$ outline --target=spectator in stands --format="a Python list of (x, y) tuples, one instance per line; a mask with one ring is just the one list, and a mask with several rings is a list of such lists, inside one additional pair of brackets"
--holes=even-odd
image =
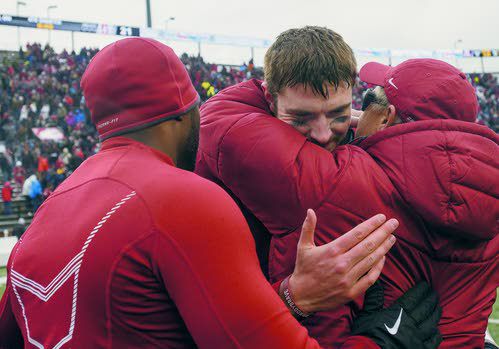
[(17, 237), (19, 240), (24, 232), (25, 232), (26, 228), (26, 223), (24, 218), (20, 216), (15, 227), (13, 228), (12, 235)]
[(498, 121), (499, 115), (499, 85), (496, 78), (491, 74), (472, 74), (469, 76), (471, 83), (475, 86), (480, 108), (478, 119), (480, 123), (488, 126), (496, 132), (499, 132), (499, 125)]
[(23, 152), (21, 156), (21, 162), (24, 167), (25, 172), (33, 172), (35, 168), (36, 158), (33, 153), (30, 149), (29, 143), (25, 143), (23, 148)]
[(0, 174), (2, 179), (8, 180), (10, 179), (11, 169), (10, 162), (6, 154), (2, 152), (1, 154), (0, 152)]
[(32, 179), (30, 181), (29, 194), (28, 194), (30, 199), (33, 212), (36, 212), (41, 203), (43, 199), (42, 195), (43, 193), (42, 187), (37, 175), (33, 174), (30, 178)]
[(63, 151), (61, 155), (61, 159), (64, 165), (65, 166), (67, 167), (70, 163), (72, 156), (72, 155), (69, 151), (67, 147), (66, 147), (62, 149), (64, 150)]
[(23, 184), (21, 193), (25, 200), (26, 206), (26, 208), (29, 213), (33, 213), (34, 212), (32, 202), (30, 195), (31, 191), (31, 187), (34, 179), (37, 176), (33, 175), (32, 175), (27, 178), (26, 179)]
[(26, 172), (23, 166), (21, 161), (16, 161), (16, 165), (13, 170), (13, 174), (15, 183), (20, 186), (24, 183)]
[(12, 195), (13, 189), (9, 181), (5, 182), (3, 187), (2, 190), (2, 197), (4, 208), (4, 212), (3, 210), (4, 215), (9, 215), (13, 212), (11, 207), (12, 203)]

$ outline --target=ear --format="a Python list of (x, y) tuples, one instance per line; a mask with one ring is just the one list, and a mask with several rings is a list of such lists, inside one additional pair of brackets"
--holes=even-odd
[(398, 118), (396, 109), (394, 105), (389, 105), (388, 109), (388, 113), (387, 118), (388, 118), (386, 127), (388, 127), (392, 126), (396, 124)]
[(261, 86), (263, 90), (265, 99), (267, 102), (271, 111), (275, 114), (277, 112), (275, 109), (274, 97), (272, 95), (268, 90), (268, 87), (266, 82), (264, 81)]
[(378, 130), (382, 130), (388, 127), (392, 126), (396, 123), (397, 119), (396, 109), (394, 105), (389, 105), (385, 113), (382, 118), (381, 124), (379, 126)]

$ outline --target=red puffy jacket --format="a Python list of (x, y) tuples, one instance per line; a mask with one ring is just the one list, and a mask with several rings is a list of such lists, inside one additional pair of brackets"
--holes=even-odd
[[(271, 116), (259, 81), (254, 80), (226, 89), (202, 106), (200, 149), (197, 166), (198, 173), (222, 185), (267, 228), (271, 235), (268, 271), (272, 282), (292, 273), (300, 227), (307, 208), (315, 208), (318, 218), (316, 244), (329, 242), (362, 221), (381, 212), (402, 222), (396, 233), (397, 242), (388, 256), (381, 278), (386, 294), (385, 301), (387, 306), (420, 280), (428, 280), (439, 295), (443, 313), (439, 328), (444, 338), (441, 348), (483, 348), (484, 334), (499, 284), (498, 262), (499, 168), (498, 136), (487, 128), (469, 123), (447, 120), (430, 120), (395, 126), (368, 138), (361, 143), (361, 147), (351, 145), (338, 147), (332, 154), (308, 141), (293, 128)], [(352, 317), (362, 304), (360, 300), (333, 312), (316, 314), (304, 323), (324, 347), (332, 347), (344, 341), (350, 330)], [(261, 229), (253, 235), (263, 234)]]

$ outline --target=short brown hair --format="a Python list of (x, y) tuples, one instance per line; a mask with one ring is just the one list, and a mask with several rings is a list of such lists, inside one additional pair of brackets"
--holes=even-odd
[(303, 84), (312, 88), (315, 93), (320, 94), (325, 98), (329, 97), (325, 83), (333, 84), (337, 88), (341, 82), (346, 82), (349, 87), (354, 84), (356, 76), (356, 61), (352, 50), (339, 34), (325, 27), (307, 26), (306, 27), (288, 30), (280, 34), (265, 54), (264, 68), (265, 78), (270, 94), (275, 95), (286, 87), (292, 87), (298, 84)]

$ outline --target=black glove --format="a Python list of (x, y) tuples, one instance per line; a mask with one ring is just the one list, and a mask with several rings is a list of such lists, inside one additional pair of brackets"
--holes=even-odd
[(410, 289), (393, 304), (389, 308), (383, 309), (384, 293), (381, 283), (377, 282), (368, 289), (365, 296), (364, 308), (356, 319), (354, 319), (352, 334), (368, 337), (378, 344), (381, 348), (392, 349), (433, 349), (438, 347), (442, 339), (437, 327), (442, 311), (438, 304), (437, 296), (427, 283), (423, 282)]
[(498, 347), (495, 343), (492, 338), (488, 339), (486, 334), (484, 349), (499, 349)]
[(485, 341), (484, 349), (498, 349), (498, 347), (491, 342)]

